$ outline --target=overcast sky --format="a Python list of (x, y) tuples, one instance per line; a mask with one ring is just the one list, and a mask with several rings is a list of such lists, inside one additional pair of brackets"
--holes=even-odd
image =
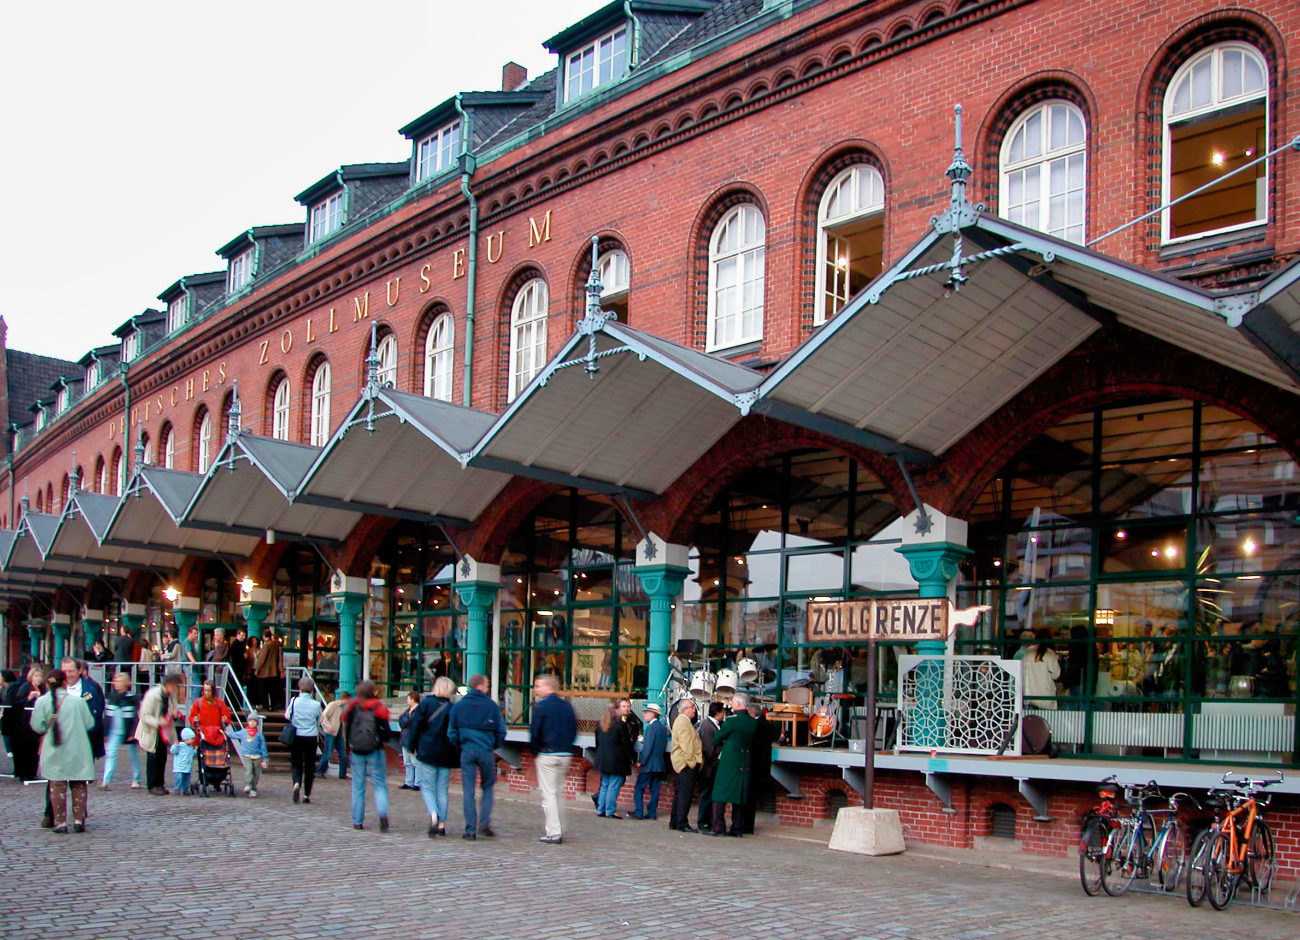
[(146, 307), (159, 305), (155, 295), (182, 275), (224, 268), (214, 250), (252, 225), (303, 221), (305, 212), (292, 197), (341, 164), (406, 160), (411, 146), (396, 130), (457, 91), (499, 89), (501, 68), (509, 60), (520, 62), (533, 78), (556, 64), (541, 42), (602, 6), (601, 0), (494, 0), (492, 4), (421, 0), (288, 0), (118, 3), (49, 1), (6, 4), (0, 20), (0, 173), (5, 182), (7, 222), (0, 235), (0, 267), (5, 283), (3, 313), (10, 347), (75, 360), (92, 347), (112, 342), (111, 330)]

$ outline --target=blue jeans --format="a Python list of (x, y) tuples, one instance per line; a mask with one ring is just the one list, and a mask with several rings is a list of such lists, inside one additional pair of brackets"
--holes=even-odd
[(615, 814), (617, 798), (626, 778), (625, 776), (610, 774), (602, 774), (597, 800), (597, 806), (598, 814), (608, 816)]
[[(656, 819), (662, 781), (664, 776), (664, 772), (651, 772), (641, 771), (638, 775), (634, 788), (634, 797), (635, 815), (640, 818)], [(648, 809), (643, 809), (643, 798), (648, 788), (649, 794), (649, 804)]]
[(447, 819), (449, 787), (451, 768), (434, 766), (424, 763), (416, 758), (415, 763), (416, 777), (420, 792), (431, 818), (444, 825)]
[[(496, 781), (495, 756), (493, 752), (473, 749), (462, 749), (461, 762), (465, 832), (471, 834), (489, 826), (494, 796), (493, 789)], [(475, 784), (481, 785), (482, 791), (481, 814), (476, 803)]]
[(191, 772), (174, 772), (173, 789), (176, 793), (189, 794), (191, 789)]
[(404, 747), (401, 749), (404, 771), (403, 785), (409, 788), (415, 788), (417, 784), (416, 760), (413, 752)]
[(352, 757), (353, 770), (351, 782), (351, 808), (353, 825), (361, 825), (364, 821), (366, 787), (367, 777), (372, 783), (376, 810), (379, 817), (384, 818), (388, 816), (389, 810), (388, 789), (386, 779), (385, 750), (382, 746), (375, 751), (364, 755), (353, 752)]
[(323, 778), (327, 775), (331, 750), (337, 751), (339, 779), (346, 776), (348, 768), (348, 754), (342, 732), (333, 735), (329, 734), (324, 735), (324, 751), (316, 769), (316, 775)]
[(123, 734), (111, 734), (106, 745), (102, 782), (107, 785), (111, 783), (117, 760), (119, 750), (122, 746), (127, 748), (132, 768), (132, 782), (139, 785), (142, 781), (142, 769), (140, 757), (137, 748), (133, 742), (125, 742)]

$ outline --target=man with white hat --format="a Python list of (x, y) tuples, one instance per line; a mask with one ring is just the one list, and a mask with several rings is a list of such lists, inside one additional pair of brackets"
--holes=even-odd
[[(660, 718), (661, 708), (656, 702), (647, 702), (643, 712), (644, 728), (639, 760), (640, 766), (634, 789), (634, 819), (656, 819), (661, 784), (666, 771), (666, 751), (668, 740), (667, 730)], [(649, 800), (648, 808), (644, 806), (644, 798), (648, 788)]]

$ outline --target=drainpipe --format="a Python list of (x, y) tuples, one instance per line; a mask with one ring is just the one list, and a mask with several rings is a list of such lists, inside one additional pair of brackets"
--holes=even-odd
[[(126, 478), (130, 477), (130, 453), (128, 443), (130, 439), (130, 414), (131, 400), (127, 374), (129, 366), (128, 362), (121, 362), (119, 374), (124, 393), (123, 439), (122, 448), (123, 455), (122, 459), (126, 462)], [(141, 352), (143, 352), (143, 337), (141, 337)]]
[(460, 158), (461, 172), (460, 185), (469, 207), (469, 235), (467, 267), (467, 287), (465, 341), (463, 376), (463, 404), (467, 407), (472, 407), (472, 374), (476, 303), (477, 257), (477, 244), (479, 229), (479, 210), (477, 200), (470, 187), (470, 180), (476, 168), (476, 160), (470, 152), (471, 126), (471, 116), (463, 109), (461, 95), (457, 94), (453, 100), (461, 123), (462, 147)]
[(641, 24), (639, 19), (632, 10), (631, 0), (624, 0), (623, 7), (626, 16), (630, 19), (632, 26), (629, 47), (628, 66), (629, 72), (639, 65), (639, 43), (641, 31)]

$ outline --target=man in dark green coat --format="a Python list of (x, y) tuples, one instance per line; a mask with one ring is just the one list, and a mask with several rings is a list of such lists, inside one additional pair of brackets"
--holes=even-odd
[(731, 707), (734, 713), (714, 734), (714, 743), (722, 747), (712, 790), (713, 808), (712, 836), (724, 835), (726, 804), (731, 804), (731, 824), (727, 835), (740, 838), (744, 812), (743, 808), (748, 796), (751, 759), (750, 748), (758, 723), (747, 711), (748, 699), (742, 692), (732, 697)]

